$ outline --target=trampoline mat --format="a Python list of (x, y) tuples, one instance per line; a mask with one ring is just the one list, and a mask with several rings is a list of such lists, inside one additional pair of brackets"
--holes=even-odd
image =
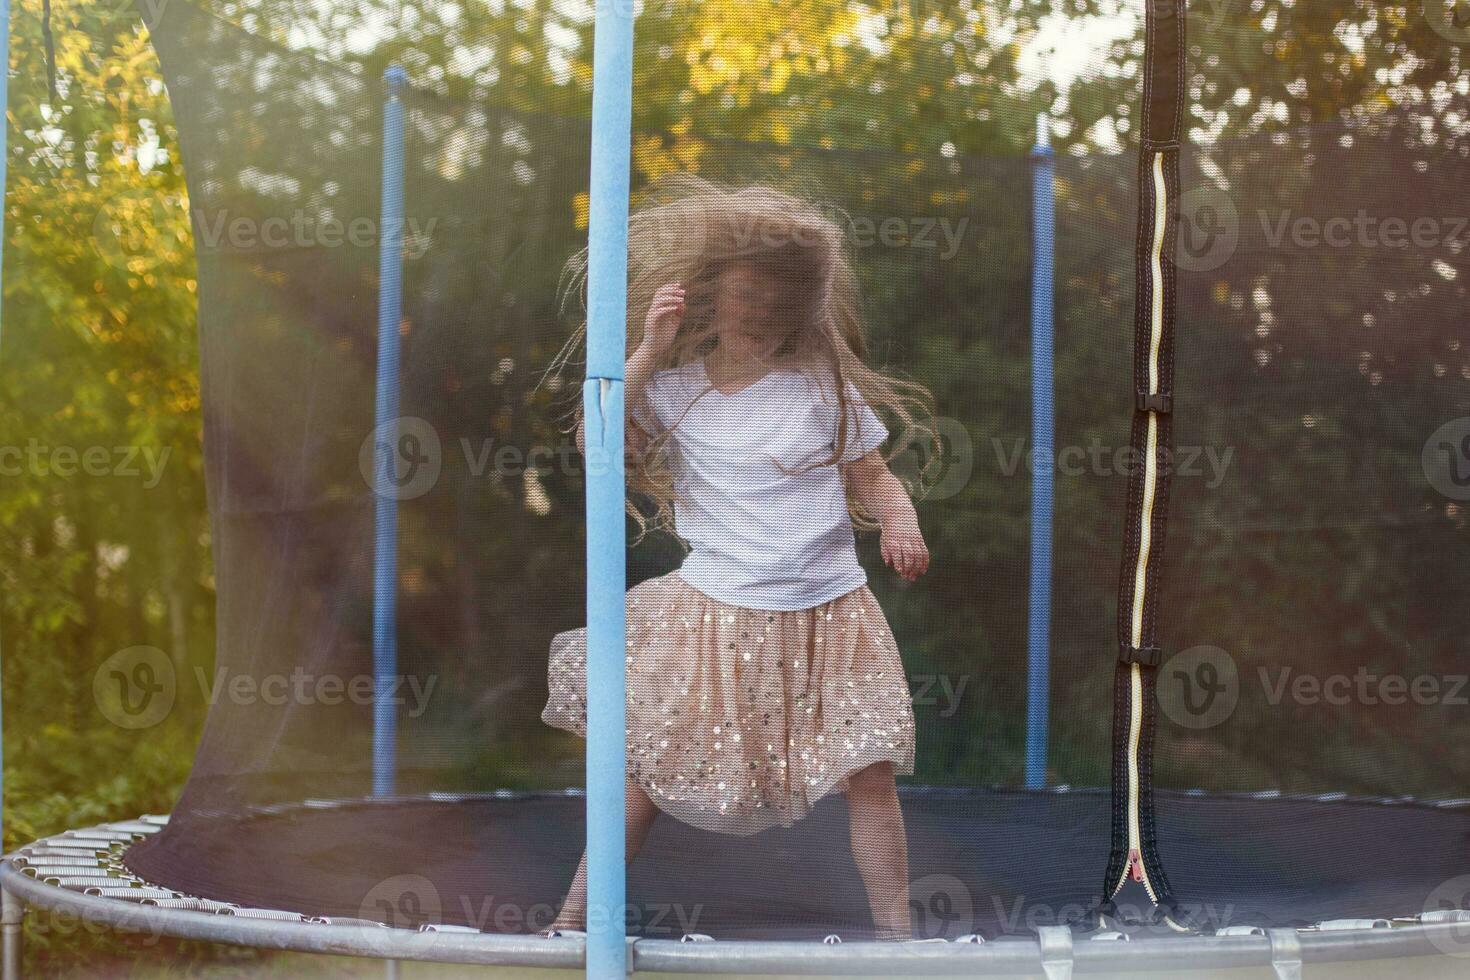
[[(248, 817), (177, 816), (165, 831), (129, 850), (126, 865), (150, 881), (200, 897), (321, 916), (373, 919), (406, 928), (433, 921), (505, 933), (533, 932), (548, 925), (575, 869), (583, 839), (584, 802), (578, 795), (537, 795), (309, 805)], [(1331, 919), (1417, 915), (1447, 880), (1470, 870), (1470, 808), (1418, 804), (1159, 793), (1161, 853), (1186, 919), (1203, 929), (1231, 925), (1298, 926)], [(1065, 920), (1089, 907), (1098, 895), (1108, 844), (1108, 796), (1094, 791), (1047, 792), (903, 789), (916, 928), (924, 936), (1018, 934)], [(661, 814), (628, 876), (629, 932), (659, 939), (700, 931), (724, 939), (808, 939), (832, 933), (859, 940), (873, 934), (865, 892), (849, 846), (846, 808), (834, 795), (794, 826), (740, 838), (706, 833)], [(1229, 838), (1207, 832), (1232, 827)]]

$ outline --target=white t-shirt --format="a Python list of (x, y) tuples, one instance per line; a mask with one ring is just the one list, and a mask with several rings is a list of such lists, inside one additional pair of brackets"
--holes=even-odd
[[(678, 573), (690, 586), (718, 600), (746, 608), (789, 611), (816, 607), (864, 585), (867, 578), (857, 559), (842, 475), (832, 460), (840, 421), (834, 383), (829, 375), (823, 384), (813, 372), (776, 369), (737, 393), (725, 394), (712, 387), (701, 360), (653, 375), (645, 390), (646, 406), (635, 406), (634, 418), (646, 422), (650, 411), (659, 431), (669, 431), (675, 491), (675, 528), (691, 549)], [(847, 444), (841, 462), (851, 462), (880, 446), (889, 434), (879, 418), (849, 384)]]

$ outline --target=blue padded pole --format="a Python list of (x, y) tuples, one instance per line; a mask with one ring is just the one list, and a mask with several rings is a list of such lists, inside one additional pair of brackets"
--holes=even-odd
[(587, 470), (587, 691), (588, 697), (587, 786), (588, 931), (585, 975), (596, 980), (620, 980), (627, 974), (625, 848), (625, 653), (626, 527), (623, 464), (623, 376), (626, 351), (627, 263), (632, 108), (633, 4), (630, 0), (598, 0), (596, 5), (589, 208), (587, 370), (584, 399)]
[(397, 712), (393, 700), (397, 661), (396, 632), (398, 502), (395, 495), (394, 476), (398, 437), (403, 258), (405, 110), (403, 100), (408, 74), (396, 64), (385, 71), (386, 97), (384, 116), (379, 255), (378, 336), (375, 417), (375, 526), (373, 584), (374, 725), (373, 744), (373, 795), (392, 796), (396, 787)]
[(1055, 156), (1050, 144), (1047, 115), (1038, 116), (1036, 144), (1032, 152), (1033, 174), (1033, 266), (1031, 311), (1032, 329), (1032, 439), (1034, 451), (1029, 596), (1027, 732), (1025, 781), (1028, 788), (1041, 788), (1046, 784), (1049, 731), (1050, 628), (1052, 592), (1055, 455), (1054, 342)]

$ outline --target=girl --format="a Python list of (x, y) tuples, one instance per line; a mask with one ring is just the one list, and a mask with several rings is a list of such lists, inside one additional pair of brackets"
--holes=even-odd
[[(855, 279), (842, 229), (810, 203), (762, 186), (727, 190), (686, 179), (655, 195), (630, 221), (629, 356), (625, 374), (630, 487), (652, 504), (653, 514), (629, 505), (642, 530), (671, 529), (689, 546), (680, 570), (631, 588), (627, 600), (628, 737), (627, 838), (629, 859), (638, 852), (658, 810), (706, 830), (742, 835), (798, 821), (830, 790), (846, 792), (852, 846), (880, 938), (909, 939), (907, 846), (894, 775), (913, 772), (914, 728), (911, 702), (896, 643), (856, 557), (853, 526), (878, 529), (884, 561), (910, 582), (926, 571), (929, 557), (908, 495), (879, 450), (888, 435), (875, 407), (910, 425), (931, 401), (927, 391), (865, 367)], [(584, 629), (554, 638), (549, 670), (548, 724), (586, 736)], [(553, 931), (582, 928), (586, 914), (585, 856)], [(575, 282), (586, 268), (581, 255), (568, 267)]]

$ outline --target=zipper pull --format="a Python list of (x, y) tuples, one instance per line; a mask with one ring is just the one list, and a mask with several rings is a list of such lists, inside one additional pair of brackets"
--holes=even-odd
[(1142, 883), (1145, 878), (1145, 874), (1140, 850), (1134, 849), (1129, 851), (1128, 876), (1135, 882)]

